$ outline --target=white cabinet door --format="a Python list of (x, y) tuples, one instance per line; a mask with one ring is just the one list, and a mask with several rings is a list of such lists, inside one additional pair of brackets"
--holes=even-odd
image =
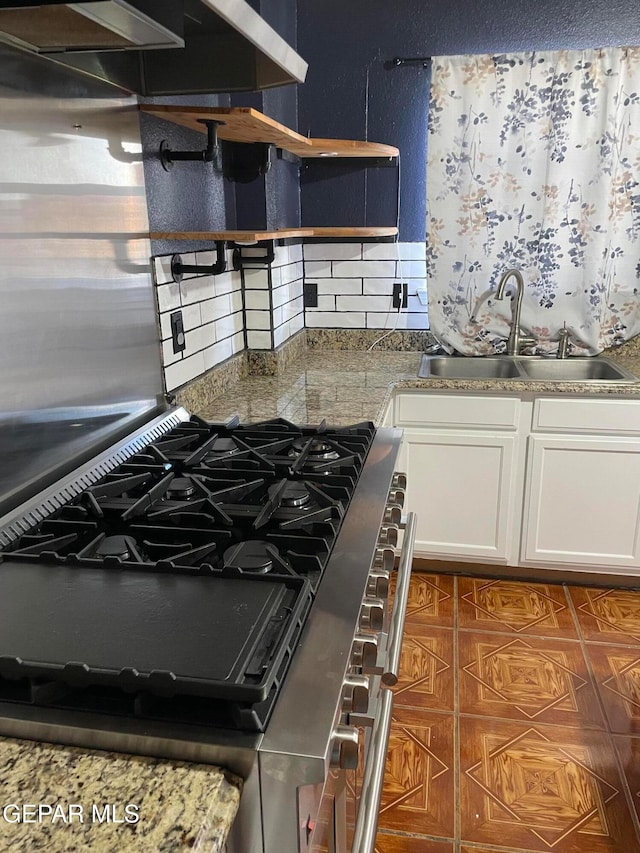
[(568, 564), (605, 570), (614, 567), (640, 567), (640, 441), (628, 438), (601, 438), (537, 435), (529, 438), (525, 509), (522, 546), (522, 561)]
[(417, 513), (416, 555), (430, 556), (445, 555), (480, 559), (488, 562), (505, 563), (508, 557), (514, 503), (520, 500), (516, 493), (514, 463), (516, 436), (474, 432), (419, 430), (405, 428), (399, 468), (407, 473), (406, 509)]

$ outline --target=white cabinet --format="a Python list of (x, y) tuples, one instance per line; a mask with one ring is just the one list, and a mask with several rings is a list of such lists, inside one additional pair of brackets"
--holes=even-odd
[(531, 436), (528, 440), (527, 470), (521, 556), (523, 564), (560, 565), (603, 571), (626, 567), (631, 569), (640, 567), (640, 437), (637, 430), (640, 413), (640, 400), (610, 400), (542, 398), (535, 401)]
[(455, 557), (491, 563), (507, 563), (514, 550), (513, 526), (519, 524), (522, 486), (521, 468), (517, 451), (520, 400), (516, 397), (418, 392), (398, 394), (394, 402), (394, 425), (404, 429), (400, 466), (408, 475), (406, 507), (417, 514), (416, 556)]
[(397, 393), (387, 421), (405, 429), (400, 462), (408, 477), (406, 509), (416, 512), (418, 518), (415, 554), (420, 556), (516, 566), (633, 573), (640, 569), (640, 399), (626, 398), (473, 394), (420, 391)]
[(404, 429), (400, 468), (408, 473), (407, 494), (407, 508), (417, 514), (416, 555), (472, 557), (494, 563), (506, 562), (514, 503), (514, 462), (516, 439), (515, 435), (496, 435), (479, 431), (457, 434), (452, 430)]

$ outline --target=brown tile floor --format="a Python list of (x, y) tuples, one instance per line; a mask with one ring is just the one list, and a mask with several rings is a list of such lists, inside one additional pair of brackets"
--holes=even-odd
[(411, 585), (400, 679), (397, 685), (376, 851), (383, 853), (640, 853), (640, 591), (599, 589), (414, 573)]

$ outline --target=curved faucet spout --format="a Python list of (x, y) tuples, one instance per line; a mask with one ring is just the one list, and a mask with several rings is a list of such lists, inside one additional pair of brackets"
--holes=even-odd
[(515, 303), (512, 296), (512, 312), (510, 332), (507, 344), (507, 352), (510, 356), (519, 354), (521, 332), (520, 327), (520, 318), (522, 301), (524, 289), (524, 281), (521, 273), (518, 269), (512, 268), (504, 272), (500, 279), (496, 290), (495, 299), (500, 300), (504, 299), (507, 284), (512, 277), (515, 281)]

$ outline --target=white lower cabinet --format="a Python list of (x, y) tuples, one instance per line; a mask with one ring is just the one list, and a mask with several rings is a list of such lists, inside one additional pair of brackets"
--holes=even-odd
[(640, 440), (621, 437), (563, 436), (532, 435), (529, 440), (522, 546), (522, 561), (540, 564), (567, 564), (605, 570), (611, 567), (640, 567)]
[(405, 430), (400, 459), (408, 477), (406, 508), (418, 515), (415, 553), (420, 556), (503, 564), (605, 572), (615, 570), (636, 574), (640, 566), (640, 399), (574, 396), (451, 394), (429, 391), (396, 394), (389, 421)]
[(470, 557), (498, 563), (507, 561), (513, 507), (515, 500), (514, 466), (515, 436), (472, 432), (457, 435), (452, 431), (432, 431), (405, 428), (401, 455), (401, 469), (408, 472), (407, 507), (417, 514), (416, 554)]

